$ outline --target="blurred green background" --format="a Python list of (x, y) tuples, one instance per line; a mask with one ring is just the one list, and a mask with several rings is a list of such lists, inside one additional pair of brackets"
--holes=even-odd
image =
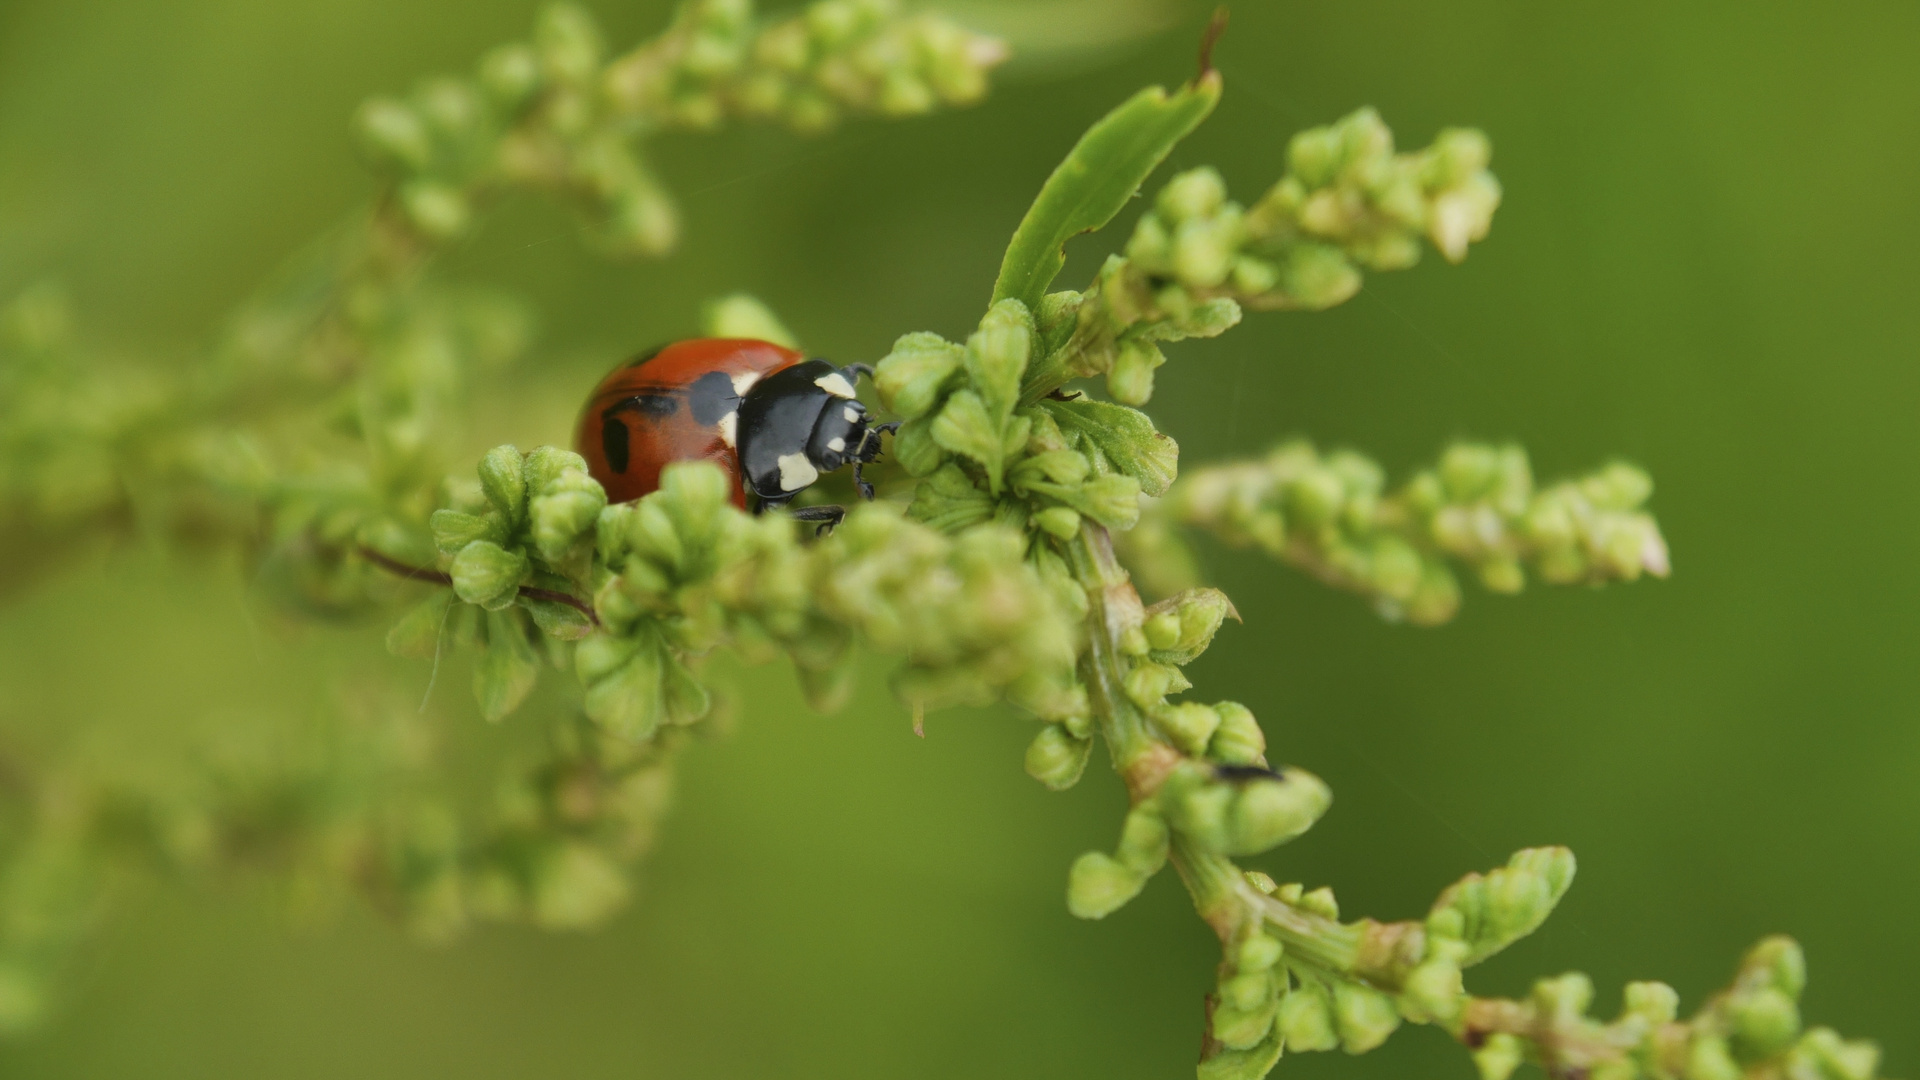
[[(1916, 652), (1920, 359), (1920, 8), (1911, 3), (1240, 3), (1221, 50), (1226, 102), (1174, 164), (1217, 163), (1244, 200), (1278, 175), (1288, 134), (1374, 103), (1408, 147), (1457, 122), (1487, 129), (1508, 200), (1467, 264), (1373, 277), (1357, 300), (1324, 315), (1258, 315), (1223, 340), (1178, 345), (1151, 411), (1193, 463), (1254, 451), (1289, 433), (1372, 451), (1399, 476), (1457, 435), (1524, 441), (1543, 479), (1623, 455), (1650, 468), (1677, 569), (1670, 583), (1470, 598), (1456, 624), (1433, 632), (1381, 625), (1364, 606), (1251, 556), (1208, 548), (1209, 566), (1245, 614), (1192, 672), (1204, 695), (1250, 703), (1282, 758), (1320, 773), (1337, 792), (1333, 812), (1305, 838), (1257, 862), (1279, 879), (1334, 885), (1350, 914), (1413, 915), (1446, 883), (1528, 844), (1568, 843), (1580, 854), (1581, 880), (1545, 929), (1469, 979), (1480, 993), (1520, 993), (1534, 975), (1589, 970), (1608, 1014), (1625, 978), (1666, 978), (1692, 1008), (1760, 934), (1791, 932), (1810, 950), (1809, 1020), (1882, 1040), (1892, 1076), (1919, 1072), (1920, 656)], [(592, 936), (489, 929), (452, 948), (422, 947), (363, 910), (293, 929), (255, 891), (214, 886), (161, 889), (111, 926), (49, 1031), (0, 1049), (9, 1077), (1189, 1076), (1217, 950), (1170, 875), (1106, 923), (1075, 922), (1061, 901), (1069, 859), (1113, 841), (1124, 797), (1109, 772), (1056, 796), (1021, 774), (1028, 724), (1000, 714), (935, 714), (919, 741), (875, 674), (845, 713), (811, 715), (779, 671), (751, 677), (735, 735), (684, 757), (680, 800), (633, 909)], [(105, 344), (183, 362), (262, 275), (372, 189), (347, 135), (353, 106), (526, 32), (528, 0), (14, 0), (0, 5), (0, 294), (53, 275), (76, 295), (84, 329)], [(962, 334), (980, 314), (1005, 239), (1040, 181), (1086, 123), (1141, 83), (1186, 78), (1203, 9), (1191, 7), (1163, 32), (1062, 68), (1014, 73), (981, 108), (906, 124), (860, 123), (818, 142), (760, 129), (665, 140), (655, 153), (686, 210), (687, 244), (667, 262), (611, 266), (582, 251), (570, 219), (549, 206), (510, 205), (441, 269), (524, 292), (542, 315), (537, 355), (487, 392), (473, 444), (561, 442), (586, 387), (618, 355), (692, 330), (700, 300), (736, 288), (757, 292), (825, 356), (872, 361), (907, 329)], [(136, 741), (303, 707), (323, 686), (380, 661), (376, 630), (282, 627), (229, 569), (180, 565), (133, 549), (46, 583), (0, 611), (0, 723), (44, 737)], [(1421, 1028), (1367, 1058), (1290, 1057), (1283, 1075), (1472, 1077), (1465, 1053)], [(594, 2), (617, 45), (663, 23), (664, 2)], [(461, 738), (492, 739), (444, 672), (434, 699)], [(1079, 241), (1064, 283), (1078, 285), (1123, 232)], [(536, 728), (538, 701), (507, 724)]]

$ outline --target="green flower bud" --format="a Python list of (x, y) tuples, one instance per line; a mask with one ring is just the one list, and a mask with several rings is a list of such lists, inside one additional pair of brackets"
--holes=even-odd
[(1524, 850), (1515, 854), (1506, 866), (1482, 875), (1470, 874), (1443, 892), (1433, 907), (1435, 912), (1450, 908), (1458, 912), (1464, 927), (1462, 938), (1470, 947), (1465, 963), (1476, 963), (1537, 929), (1570, 886), (1576, 866), (1571, 852), (1564, 848), (1551, 847)]
[(580, 490), (563, 490), (536, 496), (531, 502), (531, 531), (533, 539), (543, 558), (554, 563), (565, 555), (569, 548), (593, 529), (606, 505), (606, 496), (598, 484), (588, 479)]
[(1304, 891), (1297, 885), (1283, 887), (1283, 891), (1290, 889), (1294, 894), (1290, 902), (1301, 909), (1321, 916), (1330, 920), (1337, 920), (1339, 916), (1339, 907), (1332, 889), (1326, 886), (1310, 891)]
[[(1153, 707), (1185, 680), (1175, 669), (1149, 662), (1144, 662), (1135, 665), (1126, 677), (1123, 688), (1130, 700), (1144, 709)], [(1147, 645), (1142, 634), (1140, 644)]]
[(981, 321), (978, 331), (968, 338), (964, 362), (973, 386), (994, 417), (1005, 418), (1019, 399), (1020, 387), (1030, 356), (1034, 326), (1033, 320), (1025, 305), (1015, 298), (996, 303)]
[(1323, 815), (1331, 800), (1331, 790), (1316, 777), (1299, 769), (1287, 769), (1280, 779), (1257, 779), (1243, 783), (1232, 807), (1225, 853), (1237, 855), (1257, 854), (1300, 835)]
[(1672, 987), (1657, 981), (1629, 982), (1624, 989), (1624, 1012), (1641, 1019), (1650, 1026), (1657, 1026), (1672, 1022), (1678, 1014), (1678, 994)]
[(1204, 166), (1175, 175), (1161, 190), (1156, 199), (1155, 210), (1169, 220), (1178, 222), (1210, 216), (1222, 206), (1226, 197), (1226, 188), (1224, 180), (1215, 168)]
[(557, 3), (543, 9), (535, 30), (535, 45), (544, 69), (552, 77), (563, 82), (582, 84), (599, 69), (604, 47), (599, 30), (592, 17), (585, 9), (569, 3)]
[(1755, 1060), (1771, 1057), (1791, 1044), (1800, 1031), (1800, 1016), (1794, 1000), (1779, 990), (1769, 987), (1746, 992), (1737, 992), (1727, 1001), (1734, 1045), (1746, 1060)]
[(1535, 1009), (1549, 1017), (1564, 1019), (1575, 1019), (1585, 1016), (1593, 997), (1593, 987), (1590, 979), (1582, 973), (1574, 972), (1554, 978), (1539, 979), (1534, 985), (1530, 996)]
[(410, 106), (392, 99), (375, 98), (362, 105), (356, 117), (356, 125), (360, 139), (370, 154), (378, 160), (392, 162), (410, 170), (422, 170), (430, 163), (432, 152), (431, 138), (424, 121)]
[(1231, 1009), (1248, 1011), (1257, 1009), (1272, 1002), (1275, 989), (1273, 980), (1263, 969), (1236, 975), (1223, 981), (1219, 986), (1220, 1000)]
[(1187, 754), (1196, 755), (1203, 753), (1219, 722), (1219, 714), (1209, 706), (1195, 703), (1182, 703), (1155, 707), (1150, 714), (1156, 726), (1177, 747)]
[(1028, 774), (1051, 790), (1066, 790), (1079, 781), (1090, 755), (1092, 740), (1075, 738), (1060, 724), (1049, 724), (1042, 728), (1028, 747), (1025, 757), (1025, 768)]
[(1074, 861), (1070, 872), (1067, 903), (1070, 913), (1082, 919), (1100, 919), (1121, 907), (1136, 896), (1146, 883), (1147, 877), (1123, 865), (1102, 852), (1087, 852)]
[(1175, 610), (1160, 610), (1149, 614), (1144, 623), (1142, 629), (1152, 649), (1162, 651), (1170, 650), (1179, 643), (1181, 622), (1179, 613)]
[(1077, 535), (1081, 527), (1081, 517), (1079, 513), (1066, 507), (1053, 507), (1036, 513), (1034, 520), (1038, 527), (1049, 534), (1063, 540), (1070, 540)]
[(524, 518), (526, 502), (526, 483), (524, 469), (524, 457), (513, 445), (495, 447), (484, 456), (479, 466), (479, 475), (483, 491), (489, 503), (512, 526), (516, 527)]
[(1335, 1028), (1331, 1003), (1324, 989), (1317, 983), (1310, 982), (1297, 987), (1281, 1000), (1276, 1023), (1287, 1049), (1299, 1052), (1331, 1050), (1341, 1043)]
[(1127, 258), (1143, 270), (1151, 272), (1163, 272), (1170, 269), (1171, 237), (1167, 227), (1158, 214), (1150, 211), (1140, 218), (1124, 250)]
[(1226, 282), (1244, 241), (1244, 216), (1238, 205), (1228, 204), (1215, 216), (1207, 220), (1184, 221), (1174, 232), (1171, 256), (1174, 274), (1182, 284), (1192, 289), (1206, 290), (1217, 288)]
[(438, 241), (454, 239), (465, 231), (471, 220), (471, 210), (465, 193), (452, 185), (430, 180), (413, 180), (402, 185), (399, 191), (400, 202), (409, 222), (427, 238)]
[(1417, 965), (1404, 979), (1398, 1001), (1399, 1007), (1407, 1018), (1416, 1022), (1450, 1024), (1457, 1018), (1465, 1001), (1465, 993), (1458, 964), (1443, 960), (1432, 960)]
[(1877, 1070), (1880, 1055), (1878, 1047), (1867, 1041), (1844, 1041), (1833, 1029), (1822, 1027), (1809, 1030), (1795, 1047), (1787, 1063), (1786, 1074), (1793, 1077), (1816, 1076), (1824, 1080), (1871, 1080)]
[(966, 360), (967, 350), (932, 333), (912, 333), (896, 340), (890, 353), (876, 365), (874, 380), (882, 405), (904, 419), (912, 420), (927, 414), (943, 397)]
[(1361, 276), (1341, 250), (1328, 244), (1300, 243), (1288, 249), (1281, 264), (1281, 290), (1290, 306), (1310, 310), (1320, 310), (1343, 303), (1357, 293), (1361, 284)]
[(520, 44), (500, 46), (486, 54), (479, 65), (479, 79), (481, 84), (496, 102), (509, 108), (516, 107), (532, 96), (539, 88), (541, 75), (538, 56), (530, 47)]
[(1268, 935), (1256, 932), (1247, 936), (1236, 949), (1234, 961), (1236, 969), (1243, 972), (1268, 970), (1278, 963), (1284, 953), (1281, 943)]
[[(1224, 1045), (1235, 1050), (1247, 1050), (1262, 1043), (1274, 1028), (1279, 1003), (1270, 999), (1249, 1009), (1242, 1009), (1229, 1005), (1216, 1006), (1212, 1016), (1211, 1028), (1214, 1038)], [(1204, 1063), (1201, 1075), (1207, 1075)]]
[(1524, 1058), (1523, 1044), (1516, 1036), (1499, 1031), (1488, 1036), (1479, 1048), (1471, 1053), (1481, 1080), (1508, 1080)]
[(1207, 756), (1226, 764), (1243, 765), (1264, 764), (1265, 739), (1264, 734), (1250, 710), (1236, 702), (1220, 702), (1213, 707), (1220, 719), (1214, 734), (1207, 748)]
[(1173, 635), (1167, 644), (1154, 643), (1154, 659), (1159, 662), (1185, 665), (1204, 652), (1227, 617), (1239, 618), (1226, 594), (1214, 588), (1196, 588), (1185, 591), (1155, 605), (1150, 611), (1149, 626), (1155, 620), (1167, 615), (1173, 616)]
[(1170, 836), (1167, 823), (1158, 811), (1147, 805), (1132, 807), (1125, 819), (1116, 859), (1123, 865), (1145, 876), (1152, 876), (1163, 867), (1167, 858)]
[(626, 904), (630, 890), (628, 882), (618, 866), (600, 849), (581, 841), (568, 841), (556, 845), (535, 865), (532, 884), (532, 910), (535, 922), (547, 929), (581, 929), (597, 925)]
[(1165, 357), (1156, 343), (1137, 339), (1129, 339), (1121, 344), (1107, 376), (1108, 392), (1120, 403), (1136, 407), (1144, 405), (1151, 399), (1155, 380), (1154, 371), (1165, 363)]
[(529, 570), (528, 558), (516, 551), (510, 551), (488, 540), (477, 540), (469, 543), (456, 554), (450, 567), (453, 589), (462, 600), (492, 610), (498, 610), (512, 604), (519, 585)]
[(1687, 1049), (1685, 1073), (1687, 1080), (1741, 1080), (1743, 1071), (1733, 1057), (1724, 1038), (1697, 1030)]
[(1378, 1046), (1398, 1028), (1401, 1019), (1390, 999), (1378, 991), (1357, 984), (1341, 982), (1334, 986), (1334, 1019), (1342, 1047), (1349, 1054), (1364, 1053)]
[(1804, 989), (1806, 978), (1804, 954), (1797, 942), (1786, 936), (1772, 936), (1761, 941), (1746, 954), (1741, 965), (1743, 974), (1751, 972), (1763, 975), (1771, 986), (1792, 999), (1797, 999)]

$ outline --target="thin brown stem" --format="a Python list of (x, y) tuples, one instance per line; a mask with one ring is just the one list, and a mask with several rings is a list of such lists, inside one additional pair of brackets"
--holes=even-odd
[[(452, 577), (443, 571), (413, 567), (363, 545), (359, 550), (362, 557), (388, 571), (404, 578), (448, 586), (452, 585)], [(519, 586), (518, 595), (530, 599), (563, 604), (580, 612), (596, 627), (601, 625), (596, 613), (590, 604), (568, 593), (529, 586)]]

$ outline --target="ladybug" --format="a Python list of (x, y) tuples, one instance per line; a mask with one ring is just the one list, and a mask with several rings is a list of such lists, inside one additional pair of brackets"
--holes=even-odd
[[(706, 460), (720, 465), (737, 482), (732, 501), (745, 510), (751, 493), (754, 512), (785, 505), (822, 475), (852, 463), (858, 492), (870, 501), (874, 493), (860, 468), (880, 456), (881, 433), (896, 430), (898, 423), (873, 425), (854, 391), (859, 376), (872, 370), (861, 363), (840, 368), (773, 343), (751, 339), (698, 339), (673, 343), (614, 369), (595, 389), (580, 418), (574, 445), (613, 503), (633, 500), (658, 489), (661, 467), (673, 461)], [(794, 508), (795, 519), (819, 522), (822, 532), (838, 523), (846, 511), (837, 505)]]

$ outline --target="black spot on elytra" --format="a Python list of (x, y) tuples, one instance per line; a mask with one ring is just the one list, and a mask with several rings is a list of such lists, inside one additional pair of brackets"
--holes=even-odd
[(604, 455), (611, 469), (617, 474), (624, 474), (629, 464), (630, 452), (630, 433), (623, 418), (610, 411), (603, 418), (602, 438)]
[(730, 377), (722, 372), (715, 371), (706, 373), (692, 383), (688, 390), (690, 408), (694, 421), (704, 427), (716, 424), (728, 414), (737, 411), (739, 400)]

